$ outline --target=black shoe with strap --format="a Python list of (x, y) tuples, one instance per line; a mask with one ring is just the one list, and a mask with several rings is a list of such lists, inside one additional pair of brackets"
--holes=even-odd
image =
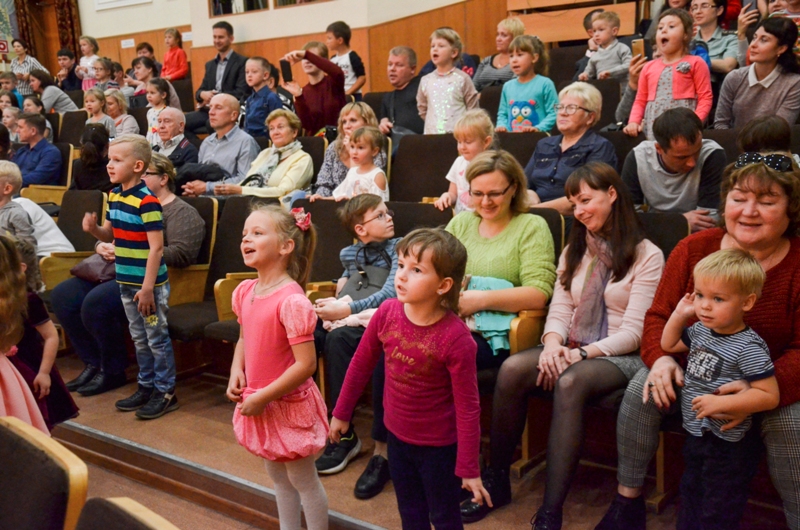
[(645, 530), (646, 526), (646, 509), (644, 499), (641, 495), (635, 498), (626, 498), (618, 493), (601, 521), (595, 528), (595, 530)]
[(143, 420), (156, 419), (171, 411), (177, 410), (179, 406), (177, 398), (174, 394), (174, 390), (169, 392), (163, 392), (154, 390), (149, 401), (136, 412), (136, 417)]
[(154, 390), (152, 387), (145, 387), (139, 384), (137, 390), (134, 394), (127, 398), (120, 400), (115, 403), (115, 406), (118, 410), (126, 412), (138, 410), (149, 402)]
[(542, 508), (540, 508), (531, 520), (531, 524), (532, 530), (561, 530), (562, 526), (562, 513), (560, 512), (556, 513)]
[(335, 443), (329, 440), (327, 444), (323, 455), (315, 461), (315, 466), (319, 474), (333, 474), (341, 472), (353, 458), (359, 454), (362, 444), (355, 431), (353, 426), (351, 425), (347, 432), (341, 435), (339, 443)]
[(511, 488), (509, 474), (509, 470), (500, 470), (489, 467), (483, 471), (481, 478), (484, 487), (489, 494), (493, 504), (492, 508), (485, 502), (482, 504), (477, 504), (470, 498), (461, 503), (460, 509), (463, 523), (471, 523), (479, 521), (486, 517), (489, 513), (510, 503), (511, 501)]

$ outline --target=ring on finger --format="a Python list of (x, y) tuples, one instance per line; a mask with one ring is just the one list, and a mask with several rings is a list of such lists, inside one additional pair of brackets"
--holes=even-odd
[(651, 381), (649, 382), (648, 383), (648, 388), (652, 388), (655, 387), (655, 383)]

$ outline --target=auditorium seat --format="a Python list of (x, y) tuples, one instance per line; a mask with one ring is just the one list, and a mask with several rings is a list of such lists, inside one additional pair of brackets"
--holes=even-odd
[(382, 103), (384, 95), (389, 94), (389, 92), (370, 92), (363, 95), (363, 102), (370, 106), (379, 121), (380, 121), (380, 115)]
[(617, 170), (621, 171), (625, 161), (625, 159), (629, 152), (640, 143), (645, 140), (644, 133), (632, 138), (621, 131), (615, 131), (613, 132), (600, 132), (599, 134), (609, 140), (614, 146), (618, 162)]
[(328, 142), (326, 138), (322, 137), (317, 137), (301, 136), (297, 138), (303, 147), (303, 150), (311, 156), (313, 163), (313, 170), (312, 183), (316, 182), (316, 180), (324, 160), (324, 156), (328, 146)]
[(616, 122), (615, 114), (621, 98), (620, 84), (618, 80), (610, 79), (592, 80), (588, 82), (596, 87), (600, 92), (602, 97), (602, 103), (600, 119), (592, 128), (598, 130), (605, 126)]
[(482, 109), (486, 110), (490, 117), (493, 124), (497, 125), (497, 116), (502, 94), (502, 86), (491, 86), (483, 89), (480, 93), (479, 105)]
[(195, 110), (195, 99), (190, 74), (187, 78), (175, 81), (170, 81), (180, 101), (182, 111), (186, 113), (191, 112)]
[(100, 498), (93, 498), (87, 501), (81, 513), (75, 530), (180, 530), (175, 526), (165, 519), (134, 500), (126, 497), (104, 499)]
[(425, 197), (437, 197), (449, 189), (449, 183), (446, 179), (447, 173), (455, 160), (458, 156), (457, 143), (452, 134), (440, 135), (411, 135), (404, 137), (397, 150), (393, 163), (391, 179), (389, 183), (390, 193), (390, 201), (419, 202)]
[(84, 131), (88, 114), (85, 110), (80, 110), (63, 113), (61, 117), (61, 125), (58, 137), (60, 142), (68, 143), (74, 146), (80, 146), (80, 139)]
[(82, 109), (84, 105), (83, 103), (84, 95), (84, 90), (72, 90), (70, 91), (66, 91), (67, 96), (72, 100), (79, 109)]
[(571, 82), (575, 73), (575, 65), (578, 60), (585, 56), (587, 48), (584, 44), (579, 46), (570, 46), (553, 48), (549, 50), (549, 67), (548, 71), (545, 75), (550, 78), (557, 87), (562, 86), (562, 82)]
[(501, 132), (497, 134), (497, 141), (499, 148), (510, 152), (524, 169), (531, 159), (538, 141), (546, 137), (547, 134), (540, 132), (517, 133)]
[(205, 293), (197, 287), (206, 284), (216, 236), (218, 218), (217, 214), (218, 208), (217, 200), (212, 197), (201, 196), (199, 197), (179, 197), (175, 200), (182, 200), (195, 208), (205, 223), (205, 234), (195, 264), (182, 268), (168, 268), (170, 287), (169, 306), (175, 306), (190, 302), (202, 302)]
[(144, 137), (147, 133), (149, 128), (147, 116), (148, 108), (146, 107), (139, 107), (135, 108), (130, 108), (128, 114), (135, 118), (139, 127), (140, 132)]
[(725, 151), (727, 162), (730, 163), (734, 162), (739, 154), (739, 150), (737, 144), (737, 138), (740, 131), (739, 129), (705, 129), (703, 132), (703, 138), (713, 140), (719, 144)]

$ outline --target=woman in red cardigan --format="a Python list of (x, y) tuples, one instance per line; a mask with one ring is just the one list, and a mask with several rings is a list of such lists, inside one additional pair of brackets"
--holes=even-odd
[(189, 68), (186, 54), (182, 47), (182, 36), (179, 30), (175, 28), (170, 28), (165, 31), (165, 43), (168, 51), (165, 54), (161, 73), (161, 77), (171, 82), (185, 78), (188, 74)]
[[(619, 412), (617, 428), (619, 493), (596, 530), (645, 528), (645, 506), (641, 493), (647, 466), (658, 448), (660, 426), (664, 415), (671, 413), (680, 414), (680, 406), (675, 406), (683, 383), (686, 354), (667, 354), (660, 347), (662, 331), (670, 315), (682, 297), (694, 289), (692, 271), (698, 261), (719, 249), (740, 248), (753, 254), (768, 274), (761, 297), (745, 318), (745, 323), (767, 341), (780, 391), (780, 407), (761, 415), (761, 431), (766, 446), (771, 477), (782, 498), (789, 528), (800, 529), (800, 444), (796, 441), (800, 428), (800, 265), (800, 238), (797, 234), (800, 223), (800, 181), (791, 158), (777, 154), (765, 156), (748, 152), (740, 156), (723, 178), (721, 213), (725, 226), (694, 234), (683, 240), (670, 255), (652, 305), (645, 318), (641, 349), (642, 358), (647, 367), (639, 371), (628, 386)], [(748, 382), (738, 381), (720, 387), (719, 394), (734, 394), (747, 387)], [(730, 414), (715, 416), (738, 425), (744, 418)]]

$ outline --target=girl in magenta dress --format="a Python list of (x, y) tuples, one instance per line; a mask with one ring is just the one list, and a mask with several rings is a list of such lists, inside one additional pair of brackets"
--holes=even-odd
[(228, 398), (237, 403), (233, 419), (234, 432), (238, 442), (250, 452), (265, 459), (266, 468), (274, 484), (281, 528), (300, 528), (301, 506), (305, 515), (308, 530), (323, 530), (328, 528), (328, 501), (314, 464), (315, 456), (326, 444), (327, 428), (327, 411), (322, 397), (312, 378), (316, 368), (316, 354), (313, 339), (317, 316), (304, 291), (316, 242), (316, 234), (309, 215), (297, 208), (290, 214), (278, 206), (257, 206), (246, 220), (241, 248), (245, 265), (257, 269), (259, 279), (243, 281), (232, 294), (232, 305), (241, 326), (240, 337), (235, 350), (227, 393)]
[(16, 345), (23, 333), (23, 315), (26, 304), (26, 282), (22, 264), (13, 239), (0, 235), (0, 416), (13, 416), (49, 434), (47, 427), (37, 405), (36, 401), (27, 384), (10, 360), (17, 352)]

